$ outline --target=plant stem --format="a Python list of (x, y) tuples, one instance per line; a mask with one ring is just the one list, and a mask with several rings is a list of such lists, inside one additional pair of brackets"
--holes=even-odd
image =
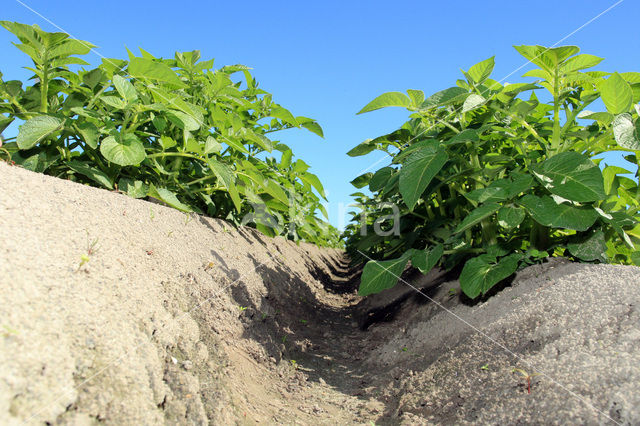
[(535, 249), (542, 251), (546, 251), (550, 245), (550, 229), (547, 227), (534, 222), (532, 229), (531, 228), (530, 240)]
[(453, 131), (457, 134), (458, 134), (462, 131), (459, 130), (449, 123), (445, 121), (441, 120), (439, 120), (440, 122)]
[(555, 72), (553, 85), (554, 91), (553, 95), (554, 97), (554, 119), (553, 128), (552, 141), (551, 145), (552, 153), (555, 153), (559, 147), (561, 139), (560, 115), (559, 113), (560, 109), (559, 90), (559, 84), (558, 67), (556, 67)]
[(42, 79), (40, 83), (41, 99), (41, 112), (46, 114), (48, 111), (48, 85), (49, 81), (48, 70), (48, 54), (46, 50), (43, 59), (43, 66)]
[(489, 246), (497, 244), (497, 236), (496, 238), (497, 228), (495, 222), (487, 218), (481, 221), (482, 237), (483, 245), (489, 245)]

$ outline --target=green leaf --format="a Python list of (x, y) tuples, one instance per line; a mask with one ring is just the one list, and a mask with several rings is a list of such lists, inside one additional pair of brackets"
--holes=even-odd
[(146, 153), (142, 142), (132, 133), (122, 135), (121, 133), (118, 137), (110, 136), (101, 141), (100, 147), (100, 151), (107, 160), (120, 166), (139, 165), (146, 157)]
[(152, 197), (160, 200), (170, 206), (181, 211), (186, 212), (192, 212), (193, 210), (187, 205), (180, 202), (175, 193), (167, 189), (163, 188), (157, 188), (152, 184), (151, 184), (148, 191), (148, 195)]
[(566, 73), (577, 71), (593, 67), (597, 65), (605, 59), (593, 55), (587, 54), (581, 54), (573, 57), (569, 59), (564, 63), (562, 67), (562, 71)]
[(373, 176), (373, 173), (369, 172), (356, 177), (353, 181), (349, 182), (355, 187), (359, 189), (364, 187), (368, 185), (370, 181), (370, 180)]
[(5, 117), (0, 115), (0, 134), (13, 122), (15, 118), (13, 117)]
[(28, 120), (19, 127), (19, 131), (16, 142), (19, 148), (25, 150), (33, 147), (45, 139), (53, 133), (62, 129), (64, 124), (63, 120), (55, 117), (41, 115), (43, 116), (37, 116)]
[(304, 162), (303, 160), (299, 159), (293, 163), (293, 168), (294, 172), (298, 173), (302, 173), (308, 170), (309, 169), (309, 165)]
[(165, 151), (177, 145), (177, 143), (174, 139), (169, 136), (164, 135), (162, 136), (161, 136), (159, 140), (160, 144)]
[(217, 161), (212, 158), (208, 158), (207, 163), (212, 171), (227, 190), (237, 211), (240, 212), (242, 207), (242, 202), (240, 198), (233, 174), (232, 170), (224, 164)]
[(447, 144), (459, 143), (469, 141), (474, 142), (478, 141), (480, 136), (477, 130), (473, 129), (466, 129), (450, 138)]
[(291, 112), (279, 105), (273, 104), (270, 111), (269, 116), (282, 120), (283, 122), (291, 125), (297, 127), (299, 124), (296, 119)]
[(593, 225), (598, 217), (598, 213), (592, 207), (577, 207), (565, 204), (558, 204), (549, 196), (539, 197), (532, 195), (525, 195), (522, 199), (518, 201), (518, 204), (525, 208), (527, 212), (533, 219), (542, 225), (557, 228), (572, 229), (578, 231), (585, 231)]
[(601, 97), (608, 111), (613, 114), (621, 114), (629, 111), (632, 104), (633, 98), (633, 93), (630, 86), (618, 73), (614, 73), (599, 87), (600, 91)]
[(440, 91), (432, 95), (423, 102), (420, 108), (425, 109), (435, 108), (446, 105), (446, 104), (460, 100), (467, 97), (468, 93), (466, 89), (458, 87), (453, 87)]
[(500, 226), (508, 230), (517, 227), (524, 220), (525, 216), (525, 211), (521, 208), (514, 206), (511, 205), (507, 206), (503, 206), (498, 212), (497, 219)]
[(378, 191), (384, 187), (387, 183), (391, 177), (391, 176), (394, 171), (393, 167), (383, 167), (377, 171), (373, 176), (369, 182), (369, 187), (370, 191), (374, 192)]
[(544, 187), (548, 189), (551, 193), (572, 201), (583, 202), (599, 201), (605, 198), (604, 185), (602, 174), (598, 166), (586, 156), (575, 152), (563, 152), (552, 157), (532, 168), (534, 175)]
[(612, 126), (615, 139), (618, 145), (623, 148), (630, 150), (640, 150), (640, 142), (637, 138), (636, 127), (633, 122), (630, 114), (625, 113), (616, 116), (613, 121)]
[(435, 149), (429, 148), (424, 148), (414, 151), (410, 157), (408, 157), (400, 171), (399, 180), (399, 189), (403, 200), (411, 211), (431, 181), (441, 169), (448, 160), (448, 156), (444, 149), (439, 147)]
[(318, 192), (326, 201), (326, 195), (322, 184), (318, 177), (314, 174), (307, 172), (299, 175), (301, 180), (309, 184), (318, 191)]
[(166, 115), (170, 120), (179, 127), (185, 130), (190, 131), (194, 131), (199, 129), (202, 123), (195, 118), (189, 114), (185, 113), (181, 111), (172, 110)]
[(308, 121), (300, 121), (305, 119), (307, 118), (305, 117), (296, 117), (296, 119), (300, 124), (300, 126), (323, 138), (324, 138), (324, 135), (322, 127), (316, 121), (309, 119), (306, 120), (310, 120)]
[(230, 137), (224, 137), (224, 141), (223, 142), (230, 146), (232, 148), (238, 151), (245, 153), (249, 153), (248, 149), (240, 142), (235, 139), (236, 138), (232, 136)]
[(291, 149), (286, 149), (282, 154), (281, 160), (280, 163), (280, 167), (284, 169), (290, 167), (292, 159), (293, 153)]
[(130, 197), (139, 199), (147, 196), (148, 191), (149, 187), (144, 182), (138, 180), (134, 181), (128, 178), (121, 178), (118, 183), (118, 189), (126, 193)]
[(616, 182), (616, 178), (618, 174), (631, 174), (631, 172), (623, 168), (616, 166), (611, 166), (607, 165), (602, 171), (604, 179), (605, 192), (609, 195), (613, 194), (617, 187), (617, 185), (614, 189), (614, 183)]
[(78, 131), (86, 144), (95, 150), (98, 147), (99, 131), (97, 127), (93, 124), (88, 122), (84, 122), (77, 125)]
[(495, 181), (487, 187), (474, 190), (466, 194), (465, 197), (478, 203), (493, 202), (500, 202), (510, 198), (509, 186), (513, 184), (507, 180), (503, 179), (501, 180)]
[(365, 155), (373, 151), (376, 147), (375, 143), (372, 143), (370, 139), (361, 143), (347, 152), (347, 156), (354, 157)]
[(72, 170), (89, 178), (95, 182), (104, 187), (109, 189), (113, 189), (113, 184), (111, 180), (107, 174), (88, 163), (76, 161), (71, 161), (66, 164), (72, 169)]
[(360, 286), (358, 292), (359, 296), (365, 296), (378, 293), (384, 290), (395, 286), (404, 270), (408, 262), (409, 258), (405, 255), (397, 259), (385, 261), (369, 261), (365, 266), (362, 273)]
[(357, 114), (361, 114), (363, 113), (372, 111), (386, 107), (394, 106), (399, 107), (409, 107), (411, 104), (411, 100), (408, 96), (401, 92), (387, 92), (377, 97), (360, 110)]
[(421, 274), (427, 274), (437, 263), (441, 258), (444, 252), (444, 248), (442, 244), (438, 244), (430, 249), (419, 250), (415, 250), (412, 255), (411, 260), (412, 265), (420, 270)]
[(119, 98), (115, 96), (110, 96), (104, 95), (106, 96), (101, 96), (99, 99), (106, 104), (116, 109), (123, 109), (127, 106), (126, 102)]
[(106, 79), (105, 73), (102, 69), (97, 68), (82, 74), (82, 81), (92, 90), (101, 82)]
[(550, 48), (538, 45), (530, 46), (523, 45), (521, 46), (513, 46), (517, 51), (531, 62), (539, 66), (549, 72), (553, 73), (558, 66), (564, 61), (575, 54), (579, 53), (580, 49), (576, 46), (562, 46)]
[(521, 254), (514, 253), (496, 262), (495, 257), (488, 255), (481, 255), (471, 259), (466, 262), (461, 273), (460, 278), (461, 289), (469, 298), (473, 299), (477, 297), (481, 294), (485, 294), (496, 284), (513, 274), (517, 269), (519, 262), (522, 258)]
[(468, 215), (465, 218), (458, 226), (454, 232), (456, 234), (464, 231), (474, 226), (479, 223), (484, 219), (490, 216), (500, 209), (500, 205), (496, 203), (488, 203), (480, 206), (475, 209)]
[(495, 64), (495, 55), (489, 58), (474, 65), (469, 69), (468, 74), (471, 78), (473, 83), (477, 85), (482, 84), (491, 74), (494, 68)]
[(584, 261), (591, 261), (598, 260), (602, 262), (607, 262), (607, 257), (606, 253), (607, 249), (604, 233), (599, 230), (580, 242), (567, 244), (567, 248), (572, 255)]
[(147, 79), (165, 82), (178, 87), (186, 87), (186, 86), (172, 69), (167, 65), (161, 62), (157, 62), (153, 60), (142, 58), (132, 58), (128, 67), (128, 71), (130, 75), (138, 79)]
[(265, 186), (265, 191), (279, 201), (286, 205), (290, 203), (289, 197), (288, 197), (286, 192), (278, 182), (270, 178)]
[(423, 91), (419, 90), (408, 89), (407, 92), (411, 100), (411, 106), (415, 108), (421, 107), (420, 106), (424, 100), (425, 96)]
[(93, 48), (98, 47), (88, 42), (80, 40), (72, 39), (68, 39), (59, 44), (51, 49), (48, 53), (49, 58), (66, 57), (73, 55), (84, 55), (90, 52)]
[(468, 112), (481, 106), (487, 101), (483, 96), (476, 94), (470, 94), (466, 99), (463, 104), (462, 113)]
[(135, 101), (138, 97), (136, 90), (133, 85), (129, 81), (118, 75), (114, 75), (112, 80), (116, 89), (122, 98), (126, 99), (129, 102)]
[(216, 139), (211, 136), (208, 136), (206, 140), (204, 151), (204, 155), (207, 155), (214, 152), (220, 152), (222, 148), (222, 146)]

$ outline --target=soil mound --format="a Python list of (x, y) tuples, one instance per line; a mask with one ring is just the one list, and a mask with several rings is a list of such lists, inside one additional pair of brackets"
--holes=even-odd
[(558, 261), (525, 269), (493, 297), (475, 304), (461, 298), (455, 277), (437, 271), (424, 278), (406, 271), (406, 283), (368, 299), (357, 298), (358, 272), (350, 270), (343, 252), (264, 236), (248, 228), (234, 229), (223, 221), (186, 214), (155, 204), (0, 164), (0, 424), (87, 424), (102, 421), (112, 424), (318, 424), (535, 423), (640, 424), (640, 268), (604, 265), (581, 265)]

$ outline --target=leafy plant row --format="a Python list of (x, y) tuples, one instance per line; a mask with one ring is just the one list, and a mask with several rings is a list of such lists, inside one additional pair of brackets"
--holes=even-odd
[[(358, 177), (351, 183), (358, 188), (368, 187), (372, 194), (354, 193), (361, 206), (346, 231), (347, 247), (353, 258), (365, 262), (359, 294), (368, 295), (394, 286), (408, 262), (425, 273), (437, 265), (450, 269), (461, 265), (460, 287), (469, 298), (477, 298), (522, 267), (550, 256), (567, 256), (577, 261), (640, 264), (637, 246), (640, 242), (640, 194), (637, 181), (624, 175), (631, 172), (610, 164), (600, 169), (598, 155), (610, 151), (626, 151), (625, 159), (635, 165), (639, 165), (640, 141), (640, 72), (614, 73), (590, 70), (604, 59), (580, 52), (578, 47), (515, 46), (518, 52), (537, 67), (523, 75), (536, 80), (503, 85), (490, 78), (494, 65), (493, 57), (472, 66), (456, 84), (427, 98), (418, 90), (385, 93), (367, 104), (360, 113), (392, 106), (403, 107), (410, 111), (409, 120), (396, 131), (361, 143), (347, 154), (358, 157), (376, 150), (389, 154), (391, 164)], [(397, 223), (389, 223), (390, 203), (400, 207)], [(602, 99), (607, 111), (594, 112), (586, 109)], [(399, 232), (373, 232), (383, 224), (396, 226)]]
[[(15, 162), (31, 170), (123, 192), (135, 198), (152, 197), (182, 211), (204, 213), (240, 224), (246, 222), (268, 235), (287, 235), (291, 238), (331, 246), (340, 244), (338, 231), (316, 214), (328, 215), (321, 202), (325, 197), (323, 186), (302, 159), (294, 159), (291, 148), (269, 138), (271, 133), (288, 128), (304, 128), (322, 137), (322, 129), (314, 119), (297, 116), (272, 100), (272, 95), (259, 88), (248, 67), (236, 64), (213, 70), (213, 60), (201, 61), (199, 51), (176, 53), (174, 59), (159, 59), (141, 49), (141, 58), (129, 53), (128, 60), (106, 59), (96, 68), (73, 71), (68, 67), (90, 65), (79, 56), (88, 54), (95, 45), (70, 38), (67, 34), (46, 32), (37, 27), (1, 20), (1, 25), (20, 40), (14, 45), (31, 58), (32, 84), (27, 86), (21, 81), (3, 81), (0, 72), (0, 133), (17, 119), (24, 121), (16, 137), (7, 140), (3, 147)], [(244, 84), (231, 79), (235, 73), (243, 73)], [(268, 154), (281, 153), (279, 161)]]

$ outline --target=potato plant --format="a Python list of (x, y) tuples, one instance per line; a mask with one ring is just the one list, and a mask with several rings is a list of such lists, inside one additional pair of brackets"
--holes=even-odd
[[(297, 116), (273, 101), (272, 95), (259, 88), (248, 67), (236, 64), (213, 70), (213, 60), (201, 61), (199, 51), (176, 53), (173, 59), (156, 58), (142, 49), (140, 58), (128, 51), (128, 60), (104, 59), (98, 68), (81, 68), (90, 64), (79, 56), (88, 54), (94, 46), (88, 42), (72, 39), (67, 34), (46, 32), (37, 27), (1, 20), (0, 25), (18, 37), (17, 47), (31, 58), (34, 66), (26, 67), (34, 73), (29, 86), (19, 81), (0, 81), (0, 133), (15, 120), (23, 121), (15, 138), (6, 139), (3, 148), (15, 162), (28, 169), (125, 193), (135, 198), (152, 197), (182, 211), (203, 213), (239, 224), (246, 223), (269, 235), (287, 235), (293, 239), (334, 246), (339, 244), (339, 233), (316, 213), (327, 214), (321, 202), (325, 197), (323, 186), (304, 161), (294, 158), (291, 148), (269, 138), (271, 133), (288, 128), (303, 128), (323, 136), (322, 128), (313, 119)], [(281, 153), (278, 161), (269, 154), (275, 152)]]
[[(517, 51), (537, 67), (524, 75), (536, 80), (503, 85), (490, 78), (494, 65), (493, 57), (471, 67), (456, 84), (427, 98), (418, 90), (385, 93), (367, 104), (360, 113), (392, 106), (404, 107), (410, 111), (410, 119), (396, 131), (364, 142), (349, 151), (349, 156), (361, 156), (378, 149), (390, 155), (390, 163), (375, 172), (357, 177), (352, 183), (358, 188), (368, 187), (372, 194), (356, 193), (362, 208), (346, 231), (347, 247), (354, 259), (368, 262), (364, 268), (360, 289), (361, 296), (375, 293), (394, 286), (408, 262), (425, 274), (436, 265), (449, 269), (461, 266), (460, 284), (463, 291), (470, 298), (477, 298), (522, 267), (550, 256), (566, 256), (578, 261), (640, 264), (637, 246), (640, 242), (638, 172), (634, 179), (624, 176), (628, 171), (616, 166), (599, 167), (598, 155), (610, 151), (624, 151), (625, 159), (636, 166), (639, 162), (640, 144), (640, 72), (612, 73), (592, 70), (603, 58), (579, 53), (579, 47), (516, 46)], [(397, 233), (373, 232), (373, 228), (390, 211), (379, 207), (390, 203), (398, 205)], [(601, 98), (607, 111), (594, 112), (587, 109)]]

